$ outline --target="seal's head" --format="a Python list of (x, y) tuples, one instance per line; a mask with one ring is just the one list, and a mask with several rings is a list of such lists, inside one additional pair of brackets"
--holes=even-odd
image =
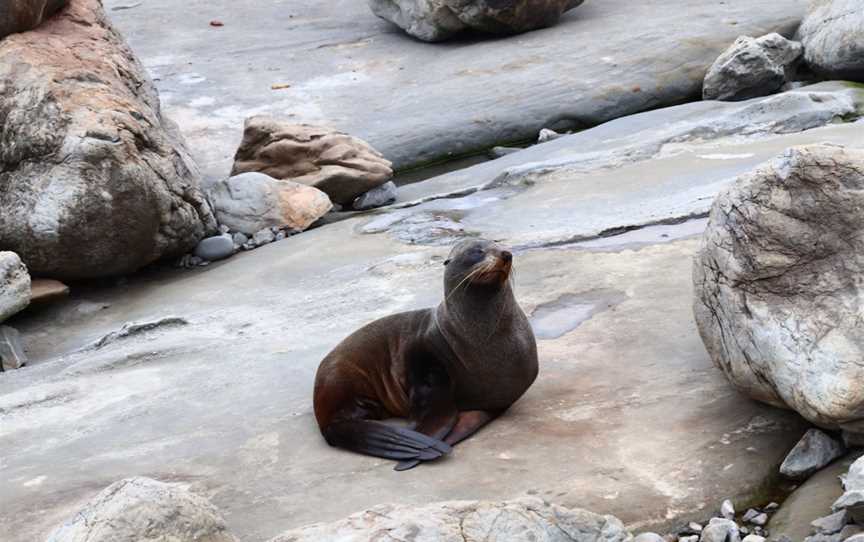
[(445, 262), (445, 286), (448, 292), (454, 291), (460, 286), (477, 286), (500, 287), (508, 283), (512, 266), (512, 253), (502, 248), (494, 242), (481, 239), (464, 240), (454, 246)]

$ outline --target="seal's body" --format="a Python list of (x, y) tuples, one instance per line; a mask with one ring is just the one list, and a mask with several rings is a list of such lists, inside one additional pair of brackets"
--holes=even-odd
[[(510, 283), (512, 255), (487, 240), (463, 241), (454, 248), (445, 264), (445, 298), (436, 308), (400, 313), (374, 321), (346, 338), (321, 362), (316, 378), (314, 396), (315, 415), (322, 433), (329, 444), (376, 456), (400, 460), (397, 470), (404, 470), (447, 453), (451, 446), (466, 438), (503, 412), (523, 395), (536, 378), (538, 370), (536, 343), (529, 321), (515, 300)], [(411, 429), (377, 421), (390, 418), (409, 418)]]

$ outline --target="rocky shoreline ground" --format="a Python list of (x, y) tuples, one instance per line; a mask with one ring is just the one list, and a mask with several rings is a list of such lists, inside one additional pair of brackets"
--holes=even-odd
[[(294, 57), (279, 66), (296, 68), (302, 83), (268, 83), (267, 90), (287, 95), (257, 104), (214, 75), (206, 94), (192, 68), (153, 49), (156, 22), (141, 16), (155, 7), (94, 0), (13, 2), (0, 13), (0, 396), (0, 498), (0, 527), (14, 542), (46, 537), (53, 542), (107, 540), (245, 540), (504, 540), (680, 542), (857, 542), (864, 538), (864, 473), (860, 357), (861, 195), (864, 191), (864, 31), (864, 16), (851, 0), (814, 3), (727, 2), (725, 17), (687, 0), (668, 0), (671, 19), (690, 11), (692, 27), (648, 40), (641, 55), (623, 54), (633, 38), (621, 35), (580, 55), (558, 52), (567, 31), (589, 41), (595, 26), (626, 27), (618, 2), (547, 2), (548, 17), (487, 9), (454, 15), (448, 3), (422, 14), (412, 2), (372, 2), (374, 36), (316, 45), (309, 56), (332, 55), (315, 69)], [(446, 247), (472, 235), (496, 238), (516, 252), (518, 294), (540, 340), (541, 380), (482, 440), (458, 448), (459, 458), (399, 479), (373, 458), (347, 457), (324, 446), (311, 421), (309, 385), (314, 366), (335, 340), (373, 317), (433, 304)], [(491, 160), (402, 187), (394, 170), (496, 146)], [(306, 31), (328, 36), (314, 17), (353, 14), (357, 6), (294, 6)], [(219, 16), (201, 24), (236, 47), (247, 22)], [(428, 57), (434, 47), (462, 71), (435, 84), (423, 75), (446, 69)], [(277, 64), (269, 51), (252, 54), (247, 81), (261, 82), (258, 61)], [(422, 80), (429, 92), (379, 97), (382, 87), (414, 92)], [(377, 49), (395, 40), (404, 45), (407, 57)], [(585, 66), (581, 80), (550, 74)], [(140, 62), (114, 25), (145, 53)], [(230, 106), (209, 96), (223, 86)], [(474, 77), (479, 85), (450, 83), (454, 77)], [(843, 467), (840, 481), (825, 475)]]

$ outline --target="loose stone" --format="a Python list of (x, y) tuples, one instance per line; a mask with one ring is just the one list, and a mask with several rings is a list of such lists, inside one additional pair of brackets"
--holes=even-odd
[(735, 514), (735, 510), (733, 505), (731, 501), (727, 499), (723, 501), (720, 511), (722, 517), (728, 520), (734, 519)]
[(253, 236), (253, 240), (256, 246), (264, 245), (272, 242), (275, 240), (275, 236), (272, 231), (268, 228), (259, 231)]
[(740, 542), (740, 533), (738, 525), (733, 521), (729, 519), (713, 518), (704, 529), (700, 538), (700, 542)]
[(802, 480), (807, 478), (845, 453), (844, 445), (818, 429), (810, 429), (790, 452), (780, 467), (780, 473), (791, 479)]
[(558, 133), (553, 130), (543, 128), (539, 133), (538, 140), (538, 144), (540, 144), (560, 138), (563, 134)]
[(16, 329), (8, 326), (0, 326), (0, 369), (18, 369), (26, 364), (27, 360), (21, 340), (20, 335)]
[(655, 533), (649, 532), (647, 533), (643, 533), (636, 536), (633, 542), (665, 542), (664, 538)]
[(234, 242), (231, 236), (226, 233), (224, 234), (203, 239), (196, 247), (194, 251), (194, 255), (204, 260), (213, 261), (221, 260), (230, 256), (234, 253)]
[(848, 512), (845, 510), (841, 510), (830, 515), (814, 520), (811, 524), (818, 534), (832, 534), (840, 532), (845, 527), (848, 522)]

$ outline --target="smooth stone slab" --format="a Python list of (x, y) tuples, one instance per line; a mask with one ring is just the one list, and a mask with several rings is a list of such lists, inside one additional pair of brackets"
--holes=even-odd
[[(625, 0), (590, 1), (564, 15), (555, 27), (507, 38), (432, 44), (420, 43), (371, 13), (361, 0), (240, 2), (206, 5), (168, 0), (148, 0), (132, 9), (114, 10), (129, 3), (125, 0), (105, 0), (106, 9), (154, 77), (167, 114), (177, 121), (210, 182), (227, 174), (240, 139), (244, 118), (253, 114), (274, 114), (300, 122), (330, 125), (368, 141), (399, 169), (515, 141), (534, 139), (542, 128), (561, 130), (591, 126), (624, 115), (699, 98), (706, 69), (741, 34), (760, 36), (775, 31), (787, 36), (794, 32), (805, 11), (807, 0), (731, 0), (721, 3), (698, 0), (664, 0), (648, 3)], [(208, 25), (215, 17), (224, 23), (223, 28)]]

